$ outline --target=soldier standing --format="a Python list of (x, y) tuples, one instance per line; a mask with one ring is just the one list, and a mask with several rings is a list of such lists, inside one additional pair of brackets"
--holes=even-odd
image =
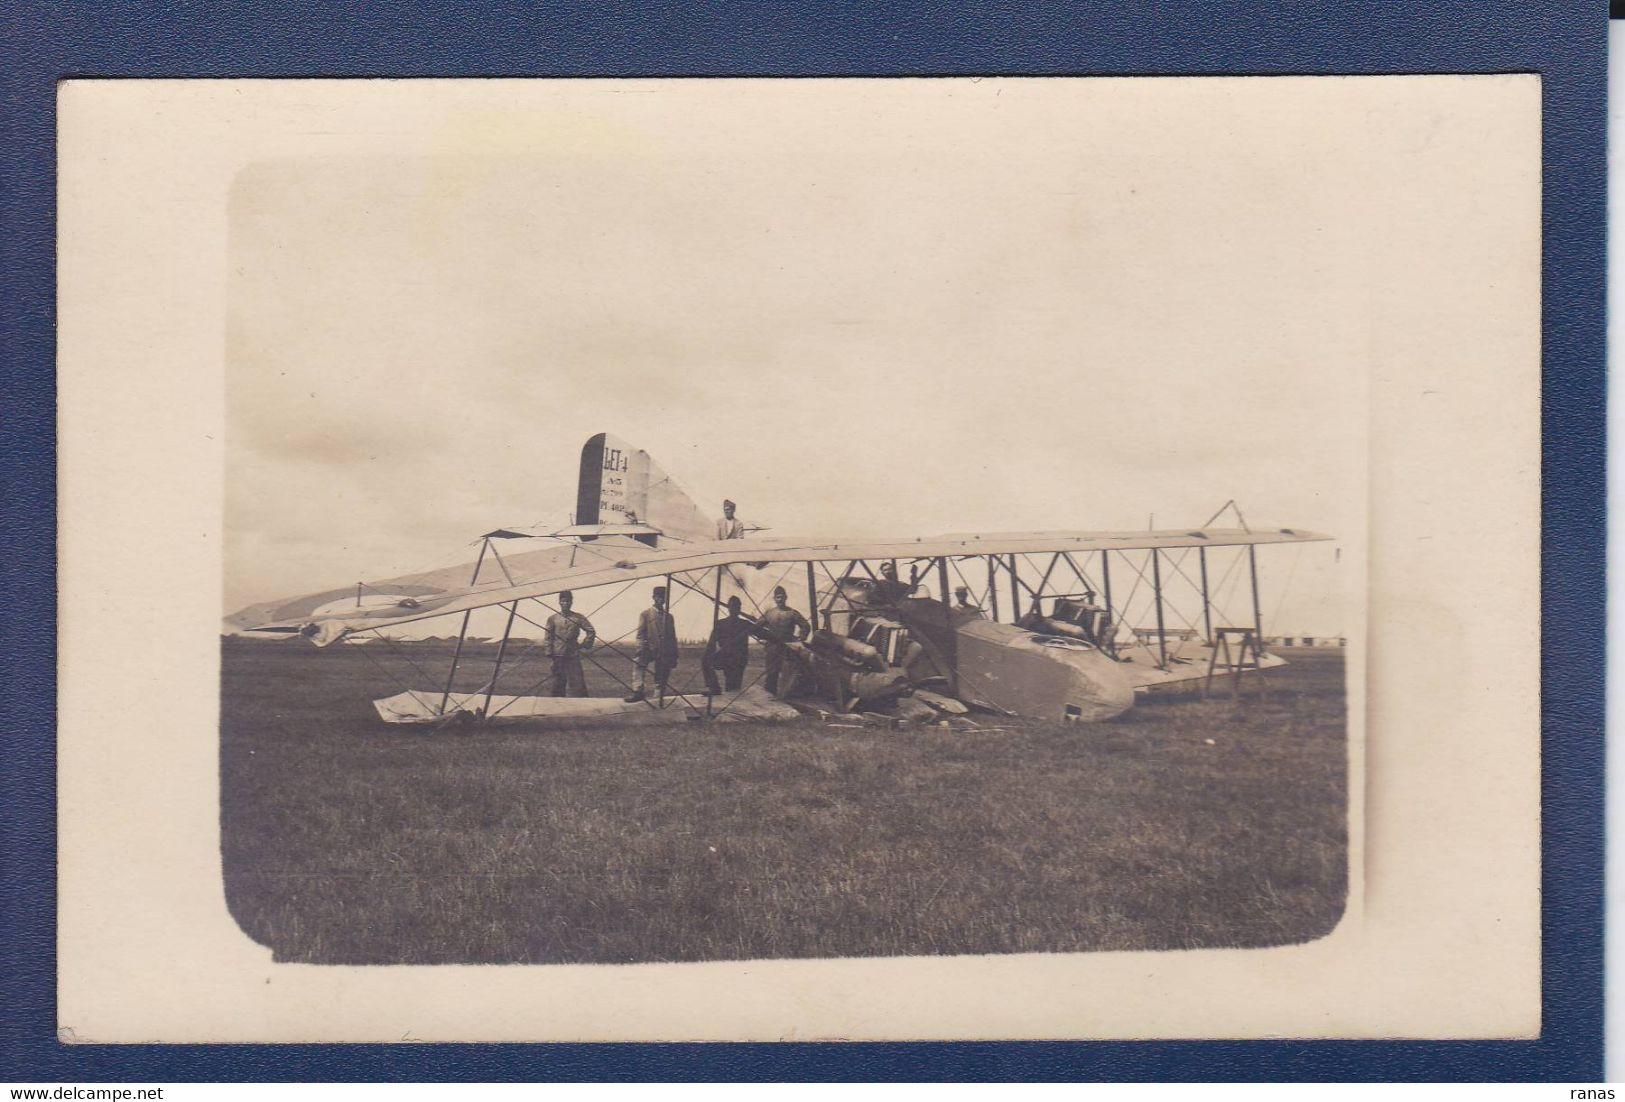
[(547, 619), (545, 626), (545, 653), (551, 660), (551, 695), (556, 697), (569, 696), (587, 696), (580, 653), (592, 648), (595, 642), (595, 629), (584, 615), (572, 611), (573, 595), (570, 591), (563, 591), (558, 596), (559, 610)]
[(653, 606), (641, 612), (636, 630), (635, 677), (633, 694), (625, 698), (625, 702), (632, 703), (644, 700), (647, 694), (647, 675), (652, 667), (659, 697), (664, 697), (670, 675), (677, 663), (678, 652), (674, 618), (666, 607), (667, 591), (665, 587), (655, 587), (652, 592)]
[(811, 632), (810, 625), (800, 612), (788, 606), (786, 589), (780, 585), (773, 590), (774, 607), (766, 611), (757, 622), (766, 645), (765, 687), (769, 693), (777, 695), (780, 677), (788, 652), (787, 643), (807, 638)]
[(719, 518), (716, 523), (717, 540), (741, 539), (745, 537), (745, 528), (741, 520), (735, 516), (736, 504), (730, 500), (723, 500), (723, 517)]
[(717, 672), (722, 671), (728, 692), (740, 690), (748, 658), (749, 640), (755, 625), (741, 616), (741, 600), (737, 595), (727, 599), (728, 616), (717, 622), (702, 659), (702, 669), (708, 694), (715, 695), (723, 690), (719, 687)]

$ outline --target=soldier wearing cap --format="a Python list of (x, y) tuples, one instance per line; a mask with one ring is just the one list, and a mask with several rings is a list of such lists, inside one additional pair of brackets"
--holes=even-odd
[(716, 674), (722, 672), (728, 692), (740, 690), (744, 671), (748, 662), (749, 642), (754, 626), (752, 622), (741, 615), (741, 598), (732, 595), (727, 602), (728, 616), (716, 622), (702, 659), (702, 671), (709, 696), (723, 691)]
[(652, 668), (659, 697), (664, 697), (670, 675), (677, 663), (678, 649), (674, 618), (666, 608), (667, 592), (666, 587), (655, 587), (652, 592), (653, 605), (640, 614), (636, 631), (635, 676), (633, 693), (624, 700), (629, 704), (646, 699), (648, 674)]
[(955, 597), (954, 611), (973, 613), (979, 616), (984, 614), (981, 607), (969, 602), (969, 587), (963, 584), (956, 587), (954, 591)]
[(723, 517), (719, 518), (716, 523), (717, 540), (741, 539), (745, 537), (745, 528), (742, 522), (735, 516), (736, 504), (730, 500), (723, 500)]
[(774, 606), (762, 614), (758, 621), (759, 632), (766, 644), (765, 686), (768, 692), (777, 695), (782, 671), (789, 652), (788, 643), (809, 637), (812, 627), (800, 612), (788, 606), (786, 589), (780, 585), (773, 590)]
[(550, 616), (545, 624), (544, 653), (551, 659), (551, 695), (556, 697), (569, 696), (587, 696), (580, 653), (592, 648), (595, 642), (595, 629), (584, 615), (572, 611), (573, 595), (569, 590), (558, 594), (559, 611)]

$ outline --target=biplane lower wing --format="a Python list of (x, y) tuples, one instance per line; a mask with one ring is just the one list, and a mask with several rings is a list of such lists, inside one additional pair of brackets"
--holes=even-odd
[(1286, 665), (1285, 660), (1271, 653), (1261, 652), (1256, 658), (1250, 657), (1243, 662), (1239, 657), (1227, 657), (1221, 650), (1216, 656), (1214, 647), (1201, 643), (1183, 646), (1171, 653), (1166, 668), (1159, 665), (1160, 658), (1154, 645), (1141, 644), (1117, 650), (1117, 659), (1134, 689), (1150, 689), (1165, 685), (1184, 684), (1207, 679), (1210, 675), (1227, 678), (1238, 670), (1266, 670)]
[[(351, 632), (401, 624), (574, 590), (741, 565), (891, 560), (908, 561), (1030, 554), (1242, 546), (1323, 541), (1333, 537), (1303, 530), (1180, 529), (1157, 531), (1107, 532), (1092, 531), (974, 534), (894, 539), (816, 540), (754, 538), (684, 543), (672, 548), (653, 547), (633, 536), (605, 535), (588, 542), (559, 542), (551, 537), (545, 549), (502, 554), (492, 539), (485, 542), (479, 562), (246, 608), (225, 620), (230, 632), (299, 632), (321, 645), (337, 641)], [(332, 607), (352, 595), (358, 598), (354, 607)], [(372, 596), (374, 603), (362, 604), (361, 596)], [(396, 601), (381, 601), (377, 598), (398, 595)]]
[(489, 722), (521, 722), (530, 725), (553, 721), (568, 727), (595, 720), (666, 723), (708, 713), (734, 720), (774, 721), (799, 719), (801, 713), (755, 685), (708, 699), (675, 693), (656, 701), (625, 702), (618, 697), (579, 697), (521, 696), (411, 689), (373, 702), (374, 709), (385, 723), (412, 725), (436, 725), (463, 717)]

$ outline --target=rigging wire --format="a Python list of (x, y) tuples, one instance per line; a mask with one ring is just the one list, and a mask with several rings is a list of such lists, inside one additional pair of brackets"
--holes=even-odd
[(1294, 577), (1307, 545), (1300, 543), (1296, 554), (1269, 622), (1273, 626), (1278, 625), (1279, 615), (1291, 588)]

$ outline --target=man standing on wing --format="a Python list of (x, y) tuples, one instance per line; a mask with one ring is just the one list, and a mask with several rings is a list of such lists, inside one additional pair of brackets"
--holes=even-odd
[(788, 652), (787, 643), (806, 639), (811, 631), (808, 621), (796, 610), (787, 606), (787, 591), (780, 585), (773, 590), (774, 607), (766, 611), (757, 622), (760, 634), (766, 643), (765, 687), (770, 694), (777, 695), (780, 677)]
[(755, 625), (741, 615), (741, 600), (737, 595), (727, 599), (728, 615), (716, 623), (702, 660), (702, 670), (709, 695), (716, 695), (722, 691), (719, 686), (717, 674), (719, 669), (724, 676), (727, 692), (739, 691), (748, 661), (748, 644)]
[(677, 664), (678, 652), (674, 618), (666, 607), (667, 591), (665, 587), (654, 587), (653, 592), (653, 605), (640, 614), (636, 632), (635, 677), (633, 693), (624, 700), (629, 704), (647, 699), (647, 673), (652, 667), (659, 697), (663, 699), (671, 673)]
[(587, 695), (580, 655), (593, 647), (595, 640), (595, 629), (584, 615), (572, 611), (573, 595), (569, 590), (558, 594), (559, 611), (550, 616), (545, 624), (545, 653), (551, 660), (551, 695), (555, 697), (572, 696), (583, 697)]
[(721, 540), (740, 539), (745, 537), (745, 527), (742, 521), (735, 516), (736, 504), (730, 500), (723, 500), (723, 516), (716, 521), (716, 539)]

